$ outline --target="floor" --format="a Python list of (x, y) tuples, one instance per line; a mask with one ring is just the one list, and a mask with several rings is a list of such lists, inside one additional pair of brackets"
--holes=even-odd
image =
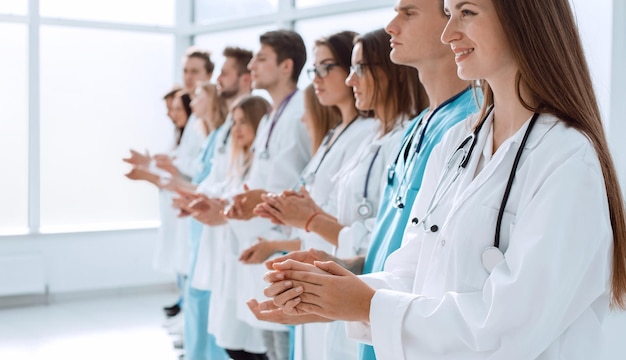
[(123, 360), (130, 359), (173, 360), (178, 359), (178, 352), (172, 348), (172, 338), (161, 324), (163, 320), (162, 306), (169, 305), (175, 301), (176, 295), (169, 293), (125, 295), (96, 299), (65, 301), (49, 305), (9, 309), (0, 309), (0, 359), (23, 360), (61, 359), (68, 360), (88, 359), (92, 360), (109, 359)]
[[(49, 359), (78, 360), (178, 360), (179, 351), (173, 349), (172, 338), (163, 326), (162, 306), (172, 304), (177, 295), (170, 292), (112, 296), (71, 301), (65, 300), (45, 306), (36, 306), (8, 309), (0, 309), (0, 360), (45, 360)], [(625, 360), (626, 348), (624, 337), (626, 330), (626, 312), (614, 312), (606, 318), (604, 331), (605, 347), (596, 359), (609, 360)]]

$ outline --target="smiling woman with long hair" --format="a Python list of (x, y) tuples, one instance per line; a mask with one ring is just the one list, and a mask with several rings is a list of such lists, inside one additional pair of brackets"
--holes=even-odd
[[(480, 113), (451, 129), (429, 160), (421, 190), (415, 202), (402, 247), (388, 258), (384, 271), (358, 278), (331, 261), (309, 265), (290, 261), (273, 265), (279, 271), (268, 275), (275, 302), (292, 314), (312, 313), (332, 319), (352, 320), (349, 333), (362, 340), (372, 342), (378, 359), (593, 359), (600, 353), (602, 322), (611, 306), (624, 308), (626, 295), (625, 219), (624, 206), (577, 29), (568, 0), (445, 0), (449, 20), (441, 38), (454, 51), (460, 79), (481, 81), (486, 100)], [(285, 292), (285, 279), (292, 284)]]

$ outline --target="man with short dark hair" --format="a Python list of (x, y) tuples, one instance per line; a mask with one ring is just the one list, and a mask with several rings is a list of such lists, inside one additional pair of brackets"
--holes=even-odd
[(250, 94), (251, 90), (251, 78), (250, 71), (247, 66), (253, 56), (253, 52), (237, 47), (226, 47), (222, 53), (226, 60), (222, 67), (220, 74), (217, 79), (217, 87), (220, 97), (226, 101), (229, 108), (235, 99), (244, 94)]
[(190, 47), (186, 52), (183, 59), (184, 61), (183, 72), (184, 88), (192, 98), (198, 82), (205, 82), (210, 80), (214, 71), (215, 65), (211, 59), (211, 52), (203, 50), (197, 47)]
[[(299, 182), (301, 172), (311, 158), (311, 144), (304, 125), (301, 121), (304, 112), (303, 95), (297, 88), (297, 81), (306, 60), (306, 50), (303, 40), (297, 33), (287, 30), (279, 30), (263, 33), (260, 37), (261, 47), (247, 66), (251, 72), (252, 84), (255, 89), (265, 89), (269, 94), (273, 102), (273, 111), (261, 120), (254, 143), (254, 156), (247, 184), (251, 190), (235, 196), (230, 210), (227, 214), (229, 220), (228, 225), (238, 239), (241, 249), (245, 249), (257, 243), (259, 237), (275, 236), (272, 239), (278, 239), (282, 230), (278, 231), (269, 220), (253, 216), (253, 209), (261, 200), (261, 195), (270, 192), (279, 193), (286, 189), (291, 189)], [(257, 320), (247, 307), (245, 302), (250, 298), (261, 296), (265, 285), (261, 277), (266, 270), (262, 264), (248, 264), (243, 266), (238, 279), (237, 318), (254, 328), (262, 330), (268, 358), (272, 360), (286, 360), (289, 356), (289, 340), (288, 329), (284, 326)], [(228, 351), (232, 358), (237, 359), (240, 353)]]

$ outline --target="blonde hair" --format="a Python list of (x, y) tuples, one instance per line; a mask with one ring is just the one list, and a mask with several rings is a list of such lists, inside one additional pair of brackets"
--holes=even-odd
[(227, 106), (224, 100), (218, 96), (216, 85), (209, 82), (205, 82), (199, 85), (198, 87), (208, 95), (209, 101), (210, 112), (207, 117), (201, 118), (201, 126), (204, 133), (208, 135), (211, 128), (216, 129), (224, 123), (228, 112)]

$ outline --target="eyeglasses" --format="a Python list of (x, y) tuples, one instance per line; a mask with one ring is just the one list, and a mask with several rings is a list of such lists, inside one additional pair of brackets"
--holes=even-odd
[(319, 78), (325, 78), (329, 73), (330, 69), (339, 65), (335, 63), (323, 63), (325, 64), (320, 64), (312, 68), (307, 70), (307, 74), (312, 81), (315, 77), (316, 74)]
[(357, 64), (351, 65), (350, 68), (350, 74), (356, 74), (359, 78), (363, 77), (363, 72), (364, 68), (370, 67), (378, 65), (378, 64), (358, 63)]

